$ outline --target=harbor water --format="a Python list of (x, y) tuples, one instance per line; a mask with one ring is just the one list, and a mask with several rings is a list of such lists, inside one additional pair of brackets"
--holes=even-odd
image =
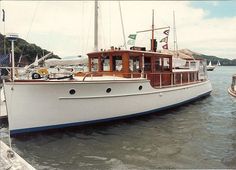
[(16, 138), (12, 138), (12, 146), (15, 151), (35, 168), (41, 170), (77, 170), (114, 169), (116, 170), (135, 169), (179, 168), (236, 168), (236, 99), (232, 97), (228, 94), (227, 89), (231, 83), (231, 77), (236, 71), (236, 67), (223, 67), (218, 67), (212, 72), (208, 72), (208, 76), (212, 83), (213, 89), (211, 96), (177, 108), (153, 114), (135, 118), (90, 126), (59, 130), (50, 132), (43, 132), (27, 135), (23, 135)]

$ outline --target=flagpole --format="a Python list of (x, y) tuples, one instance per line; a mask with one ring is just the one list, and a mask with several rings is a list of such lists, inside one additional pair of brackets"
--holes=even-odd
[(151, 47), (151, 51), (154, 51), (154, 8), (152, 11), (152, 40)]

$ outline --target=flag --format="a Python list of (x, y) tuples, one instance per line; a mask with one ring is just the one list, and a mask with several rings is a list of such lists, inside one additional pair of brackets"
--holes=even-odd
[(168, 44), (166, 44), (161, 47), (164, 49), (168, 49)]
[(128, 36), (129, 40), (127, 42), (128, 45), (135, 45), (135, 42), (137, 34), (131, 34)]
[(9, 66), (9, 65), (11, 61), (10, 62), (10, 58), (11, 60), (10, 55), (0, 55), (0, 65), (3, 66)]
[(163, 32), (165, 35), (169, 35), (169, 30), (170, 29), (166, 30)]
[(165, 37), (159, 41), (161, 42), (159, 43), (163, 42), (167, 43), (168, 41), (168, 37), (169, 36)]
[(135, 40), (137, 35), (138, 34), (131, 34), (127, 37), (134, 40)]
[(128, 40), (127, 44), (130, 45), (135, 45), (135, 40), (131, 39), (129, 40)]
[(3, 16), (2, 17), (2, 21), (5, 22), (5, 11), (6, 10), (2, 9)]

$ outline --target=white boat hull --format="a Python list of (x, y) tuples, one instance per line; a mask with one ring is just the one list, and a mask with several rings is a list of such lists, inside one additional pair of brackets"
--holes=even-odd
[[(57, 128), (104, 121), (138, 115), (139, 114), (144, 114), (180, 105), (206, 95), (209, 95), (212, 90), (211, 83), (208, 81), (176, 87), (172, 87), (157, 89), (152, 88), (148, 80), (139, 80), (123, 81), (116, 80), (112, 81), (69, 82), (15, 82), (16, 83), (8, 82), (4, 84), (9, 123), (9, 127), (11, 134), (35, 131), (39, 131), (47, 129)], [(73, 89), (77, 92), (72, 95), (68, 92)], [(106, 92), (107, 88), (111, 88), (111, 93)], [(139, 90), (139, 86), (142, 86), (142, 90)]]

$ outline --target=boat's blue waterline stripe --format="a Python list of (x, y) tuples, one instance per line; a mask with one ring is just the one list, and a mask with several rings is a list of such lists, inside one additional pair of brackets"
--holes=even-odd
[(191, 99), (172, 105), (156, 109), (144, 112), (137, 113), (130, 115), (116, 117), (104, 119), (95, 120), (91, 121), (81, 122), (72, 123), (56, 125), (40, 127), (30, 128), (25, 129), (11, 130), (10, 133), (12, 135), (23, 133), (34, 132), (38, 131), (42, 131), (52, 129), (57, 129), (61, 128), (77, 126), (82, 125), (95, 124), (93, 123), (105, 122), (115, 120), (128, 118), (137, 116), (142, 115), (148, 114), (164, 110), (179, 106), (196, 100), (202, 97), (210, 95), (211, 91), (208, 92)]

